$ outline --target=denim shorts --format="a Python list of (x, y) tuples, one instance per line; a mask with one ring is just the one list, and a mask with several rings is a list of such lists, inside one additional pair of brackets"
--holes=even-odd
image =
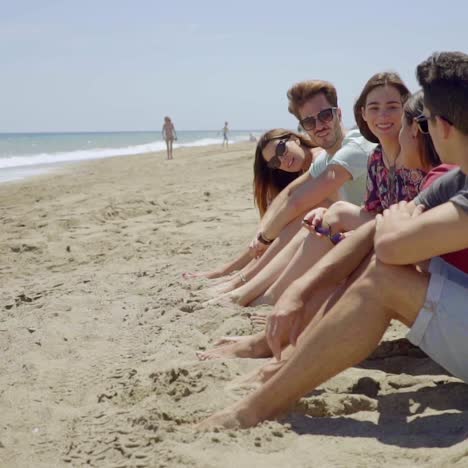
[(447, 263), (438, 256), (431, 260), (429, 270), (431, 276), (425, 302), (407, 336), (412, 343), (418, 346), (435, 361), (455, 376), (468, 383), (468, 275), (460, 270)]

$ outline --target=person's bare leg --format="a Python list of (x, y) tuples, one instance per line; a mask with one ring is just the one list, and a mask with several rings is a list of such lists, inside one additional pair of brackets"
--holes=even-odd
[(284, 366), (270, 379), (256, 391), (231, 407), (212, 416), (199, 425), (199, 429), (208, 429), (215, 426), (234, 427), (248, 427), (253, 426), (264, 420), (277, 417), (288, 409), (301, 397), (340, 372), (362, 361), (376, 348), (392, 318), (396, 318), (409, 326), (413, 323), (424, 303), (429, 280), (429, 275), (417, 272), (413, 267), (400, 267), (384, 265), (373, 259), (361, 277), (355, 282), (317, 325), (307, 327), (303, 337), (296, 350)]
[[(242, 276), (237, 276), (228, 281), (218, 292), (221, 293), (226, 293), (234, 290), (242, 286), (253, 278), (268, 265), (271, 260), (281, 251), (283, 250), (296, 235), (301, 230), (303, 217), (305, 213), (302, 213), (301, 215), (291, 222), (283, 229), (278, 237), (272, 245), (267, 250), (256, 262), (252, 262), (242, 270)], [(338, 194), (333, 194), (330, 199), (326, 199), (317, 206), (329, 207), (333, 205), (338, 197)]]
[[(357, 279), (364, 269), (364, 264), (363, 268), (353, 273), (347, 281), (338, 287), (320, 291), (313, 296), (308, 302), (306, 306), (307, 314), (305, 314), (301, 330), (305, 330), (308, 326), (313, 327), (324, 317), (326, 313), (341, 297), (349, 286)], [(285, 364), (295, 351), (296, 347), (289, 344), (282, 350), (280, 363), (274, 358), (253, 372), (237, 380), (241, 385), (246, 384), (249, 386), (258, 386), (264, 383), (279, 371)], [(303, 339), (303, 333), (298, 337), (298, 343)], [(326, 303), (326, 307), (322, 306)]]
[(241, 269), (248, 265), (252, 260), (248, 249), (245, 249), (238, 257), (231, 261), (216, 269), (210, 271), (202, 272), (187, 272), (181, 273), (184, 279), (200, 278), (215, 279), (219, 278)]
[[(332, 249), (333, 245), (327, 237), (310, 234), (305, 238), (301, 247), (294, 256), (286, 268), (268, 289), (248, 305), (253, 306), (264, 304), (274, 305), (290, 283), (301, 276), (313, 265)], [(374, 216), (364, 211), (359, 207), (347, 202), (339, 201), (332, 204), (325, 214), (323, 220), (328, 225), (335, 225), (335, 232), (341, 232), (352, 231)], [(263, 318), (255, 316), (251, 318), (253, 323), (261, 322)]]
[[(253, 335), (230, 337), (223, 337), (215, 343), (213, 348), (207, 351), (197, 353), (197, 357), (201, 360), (235, 358), (262, 358), (273, 357), (266, 339), (264, 330)], [(304, 318), (303, 328), (305, 328), (314, 317), (319, 310), (322, 304), (329, 299), (335, 288), (331, 288), (327, 290), (323, 290), (316, 294), (309, 301), (307, 305), (307, 313)]]
[(310, 233), (305, 229), (301, 229), (294, 237), (256, 276), (239, 288), (230, 293), (230, 297), (232, 301), (243, 306), (247, 306), (270, 286), (287, 267), (290, 260), (301, 247), (301, 245)]
[(271, 351), (266, 341), (264, 333), (263, 332), (254, 335), (230, 337), (224, 337), (219, 340), (212, 349), (202, 352), (197, 352), (196, 354), (199, 360), (225, 359), (228, 358), (260, 358), (271, 357)]
[(279, 276), (268, 289), (249, 304), (251, 306), (255, 306), (263, 304), (274, 305), (291, 282), (303, 275), (307, 271), (320, 259), (333, 248), (333, 245), (327, 237), (319, 237), (310, 233), (305, 229), (308, 235), (305, 236), (302, 243), (286, 267)]
[[(242, 270), (242, 277), (238, 275), (224, 284), (221, 288), (215, 288), (211, 293), (218, 293), (226, 294), (244, 286), (260, 273), (277, 255), (279, 253), (293, 240), (300, 229), (301, 229), (302, 217), (299, 217), (290, 223), (283, 229), (278, 237), (274, 242), (256, 262), (251, 262), (247, 267)], [(234, 300), (229, 296), (221, 298), (216, 298), (222, 302), (237, 302), (235, 298)]]

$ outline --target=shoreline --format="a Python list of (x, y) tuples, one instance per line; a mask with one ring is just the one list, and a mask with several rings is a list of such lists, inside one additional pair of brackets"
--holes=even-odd
[[(140, 153), (135, 153), (108, 155), (102, 157), (98, 157), (86, 159), (79, 159), (67, 161), (63, 161), (48, 163), (43, 163), (20, 166), (7, 167), (0, 169), (0, 184), (26, 181), (33, 177), (45, 175), (60, 171), (70, 165), (75, 165), (116, 158), (130, 158), (132, 157), (157, 155), (161, 154), (166, 155), (166, 150), (151, 151)], [(189, 149), (200, 148), (219, 148), (219, 144), (211, 144), (200, 146), (185, 146), (174, 148), (175, 155), (180, 151)], [(231, 143), (230, 146), (240, 145), (251, 142), (240, 141)]]

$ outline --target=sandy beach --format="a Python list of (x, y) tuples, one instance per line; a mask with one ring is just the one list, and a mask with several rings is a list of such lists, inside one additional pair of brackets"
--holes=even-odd
[(98, 466), (109, 467), (344, 467), (468, 467), (468, 386), (448, 374), (423, 354), (413, 350), (409, 355), (386, 354), (389, 341), (405, 336), (402, 326), (392, 326), (374, 357), (334, 378), (302, 400), (290, 416), (249, 430), (197, 433), (192, 424), (235, 401), (248, 391), (231, 384), (239, 377), (259, 367), (266, 360), (197, 361), (196, 351), (208, 349), (219, 336), (249, 334), (254, 330), (247, 316), (254, 308), (203, 306), (205, 280), (183, 280), (181, 272), (212, 268), (235, 256), (254, 234), (258, 215), (252, 199), (252, 168), (254, 143), (241, 143), (224, 152), (217, 146), (178, 149), (172, 162), (161, 153), (114, 158), (67, 166), (59, 171), (20, 182), (0, 184), (1, 243), (0, 370), (0, 467)]

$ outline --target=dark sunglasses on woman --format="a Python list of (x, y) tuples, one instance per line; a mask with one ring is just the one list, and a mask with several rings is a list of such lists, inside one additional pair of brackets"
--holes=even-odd
[(334, 117), (334, 113), (338, 107), (331, 107), (321, 111), (315, 116), (310, 116), (306, 117), (300, 121), (301, 126), (306, 130), (315, 130), (318, 120), (323, 123), (328, 123), (332, 121)]
[(289, 139), (289, 135), (279, 141), (275, 149), (275, 153), (273, 157), (267, 163), (267, 167), (271, 169), (276, 169), (280, 168), (281, 164), (281, 159), (287, 152), (287, 143)]

